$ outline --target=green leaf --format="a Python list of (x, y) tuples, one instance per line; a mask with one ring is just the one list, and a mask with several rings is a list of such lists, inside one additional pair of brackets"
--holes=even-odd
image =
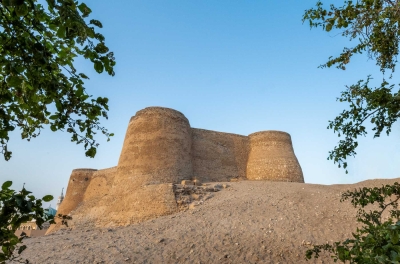
[[(107, 53), (109, 50), (107, 46), (104, 46), (106, 45), (102, 42), (101, 42), (97, 44), (95, 48), (95, 51), (102, 54)], [(106, 56), (105, 58), (107, 58)]]
[(83, 14), (82, 17), (86, 17), (92, 12), (90, 8), (84, 3), (81, 3), (78, 7), (78, 8), (82, 13)]
[(399, 235), (397, 231), (395, 231), (393, 235), (392, 233), (391, 241), (393, 244), (397, 244), (399, 241)]
[(44, 202), (48, 202), (54, 199), (55, 198), (51, 195), (47, 195), (42, 198), (42, 199)]
[(104, 69), (104, 67), (101, 61), (95, 61), (94, 64), (94, 68), (98, 73), (102, 73)]
[(23, 80), (17, 76), (9, 76), (11, 77), (7, 78), (7, 84), (11, 87), (19, 87), (22, 83)]
[(2, 4), (5, 6), (18, 6), (24, 4), (24, 0), (2, 0)]
[(329, 23), (325, 26), (327, 27), (325, 28), (327, 32), (331, 31), (333, 24)]
[(15, 67), (14, 70), (18, 73), (22, 73), (25, 69), (23, 66), (19, 65)]
[(47, 0), (47, 2), (49, 6), (49, 8), (54, 8), (55, 6), (55, 0)]
[(21, 207), (22, 205), (23, 200), (21, 196), (20, 195), (16, 195), (15, 198), (16, 204), (17, 202), (18, 207)]
[(96, 148), (92, 147), (87, 151), (85, 152), (86, 156), (93, 158), (95, 157), (96, 153)]
[(16, 15), (21, 17), (27, 15), (29, 11), (28, 6), (24, 3), (20, 5), (18, 5), (16, 6), (14, 10), (15, 10), (16, 14)]
[(63, 109), (63, 107), (60, 101), (61, 100), (56, 100), (56, 106), (57, 110), (61, 112)]
[(101, 22), (97, 20), (91, 19), (93, 20), (90, 20), (89, 24), (92, 24), (100, 28), (102, 28), (103, 27)]
[(55, 31), (59, 28), (58, 27), (56, 24), (52, 23), (50, 23), (49, 26), (50, 29)]
[(5, 6), (11, 6), (14, 4), (12, 2), (14, 1), (10, 0), (2, 0), (2, 4)]
[(79, 75), (80, 77), (85, 79), (89, 79), (90, 78), (86, 75), (82, 73), (79, 73)]
[(6, 190), (7, 189), (12, 185), (12, 181), (8, 181), (4, 182), (2, 186), (2, 190)]
[(93, 38), (95, 37), (95, 32), (93, 28), (87, 28), (86, 32), (88, 36), (88, 37)]
[(57, 31), (57, 36), (60, 38), (65, 38), (66, 36), (66, 27), (64, 26), (60, 26)]

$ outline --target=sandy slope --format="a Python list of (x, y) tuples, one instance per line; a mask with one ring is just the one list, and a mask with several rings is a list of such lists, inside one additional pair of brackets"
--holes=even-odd
[[(349, 202), (340, 203), (340, 194), (344, 191), (364, 186), (370, 187), (391, 184), (400, 179), (372, 180), (350, 185), (326, 185), (256, 181), (248, 181), (228, 183), (229, 187), (213, 193), (192, 209), (173, 215), (163, 217), (127, 227), (96, 229), (88, 227), (61, 230), (54, 234), (44, 237), (25, 239), (28, 249), (21, 255), (34, 263), (306, 263), (304, 256), (308, 244), (337, 241), (349, 237), (356, 227), (355, 210)], [(326, 258), (307, 263), (331, 263), (330, 257)]]

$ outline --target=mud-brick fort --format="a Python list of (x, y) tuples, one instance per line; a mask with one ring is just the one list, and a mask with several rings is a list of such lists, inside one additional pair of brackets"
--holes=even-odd
[[(139, 111), (130, 120), (117, 167), (102, 170), (88, 169), (76, 169), (72, 171), (65, 198), (57, 213), (72, 215), (74, 225), (91, 225), (99, 227), (127, 225), (160, 216), (174, 213), (178, 210), (174, 194), (174, 185), (184, 180), (197, 180), (201, 182), (223, 182), (235, 180), (256, 180), (298, 182), (303, 183), (304, 179), (300, 165), (294, 153), (290, 135), (284, 132), (276, 131), (265, 131), (253, 133), (248, 136), (191, 128), (188, 119), (181, 113), (173, 109), (157, 107), (150, 107)], [(58, 224), (49, 228), (49, 233), (59, 229)]]

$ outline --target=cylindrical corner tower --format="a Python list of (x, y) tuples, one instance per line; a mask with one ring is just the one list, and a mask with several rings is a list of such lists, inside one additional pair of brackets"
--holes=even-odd
[(173, 109), (158, 107), (149, 107), (137, 112), (135, 116), (131, 118), (126, 134), (118, 165), (118, 171), (114, 181), (114, 185), (124, 185), (135, 186), (151, 184), (170, 183), (176, 183), (183, 179), (189, 179), (193, 172), (191, 160), (191, 131), (189, 122), (183, 114)]
[(249, 135), (250, 143), (250, 149), (247, 167), (247, 178), (250, 180), (261, 180), (280, 181), (297, 182), (304, 183), (303, 174), (299, 163), (294, 153), (290, 135), (288, 133), (279, 131), (263, 131), (255, 133)]
[(98, 170), (95, 169), (74, 169), (71, 174), (66, 193), (64, 200), (61, 203), (58, 210), (57, 209), (57, 214), (62, 214), (66, 215), (77, 208), (78, 206), (83, 200), (86, 190), (89, 185), (92, 178), (94, 172)]

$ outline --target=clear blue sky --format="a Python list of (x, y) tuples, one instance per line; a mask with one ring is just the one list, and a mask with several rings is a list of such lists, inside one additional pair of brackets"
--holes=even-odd
[(372, 140), (372, 134), (361, 140), (356, 159), (349, 159), (349, 175), (327, 160), (328, 153), (339, 140), (336, 134), (327, 129), (328, 121), (333, 119), (347, 106), (335, 100), (345, 88), (372, 73), (376, 85), (382, 77), (374, 61), (368, 61), (367, 55), (357, 55), (346, 71), (335, 69), (318, 69), (330, 56), (339, 54), (343, 47), (357, 44), (348, 41), (335, 32), (327, 33), (319, 29), (310, 30), (308, 24), (303, 25), (301, 19), (305, 9), (313, 7), (318, 0), (258, 1), (204, 0), (200, 1), (186, 0), (141, 1), (123, 0), (113, 2), (88, 0), (84, 2), (94, 11), (90, 17), (100, 20), (105, 27), (100, 31), (105, 35), (107, 44), (116, 55), (115, 77), (97, 74), (89, 63), (80, 60), (76, 61), (78, 70), (89, 75), (91, 79), (86, 82), (87, 91), (96, 96), (104, 96), (110, 99), (109, 119), (101, 123), (116, 134), (108, 144), (102, 135), (96, 136), (101, 144), (96, 158), (85, 158), (83, 146), (71, 143), (68, 133), (44, 130), (40, 137), (29, 142), (21, 140), (18, 132), (11, 135), (9, 147), (13, 152), (13, 158), (7, 162), (0, 158), (0, 181), (13, 180), (15, 189), (19, 189), (25, 181), (27, 188), (39, 196), (50, 194), (58, 196), (62, 187), (67, 187), (69, 177), (73, 168), (92, 168), (101, 169), (117, 165), (120, 152), (129, 119), (140, 109), (150, 106), (163, 106), (181, 111), (189, 120), (192, 127), (247, 135), (260, 130), (282, 130), (291, 134), (295, 152), (303, 170), (305, 182), (322, 184), (351, 183), (374, 178), (391, 178), (400, 177), (400, 124), (396, 123), (390, 136)]

